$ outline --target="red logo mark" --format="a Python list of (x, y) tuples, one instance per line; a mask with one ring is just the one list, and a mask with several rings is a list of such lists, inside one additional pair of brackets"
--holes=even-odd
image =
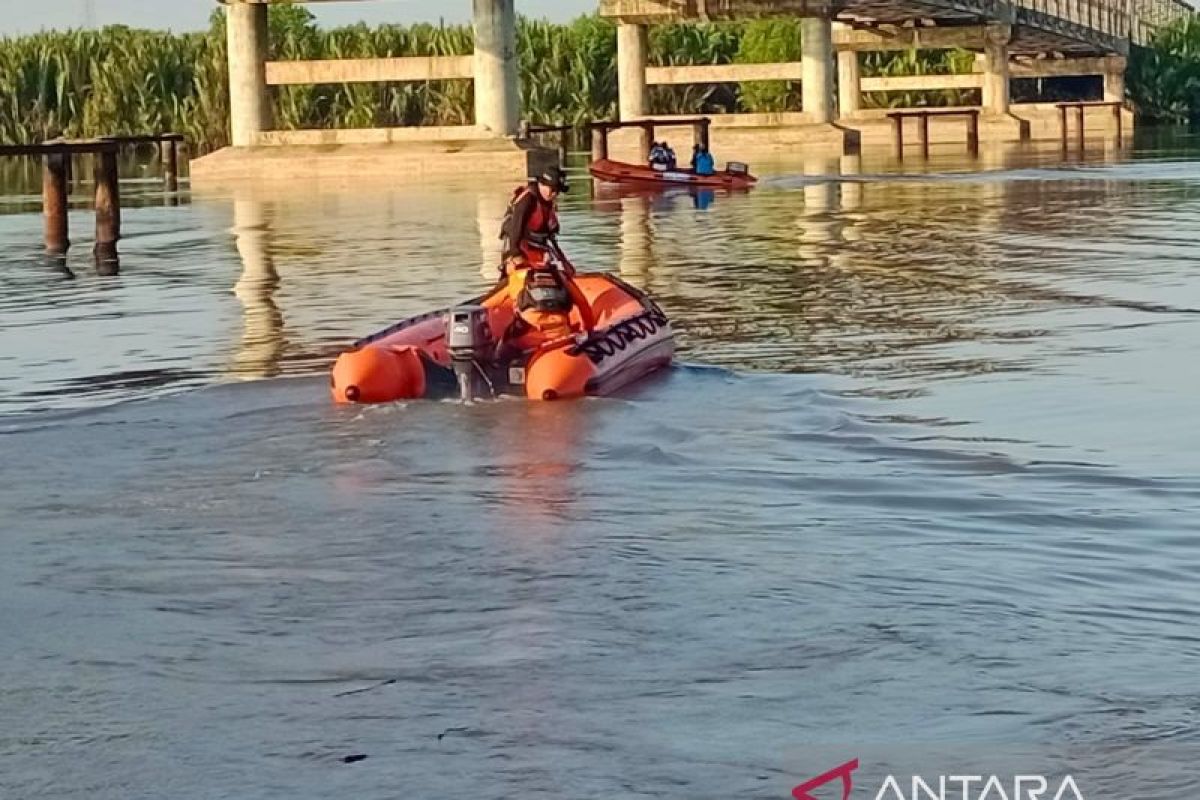
[(809, 792), (839, 777), (842, 782), (842, 800), (848, 800), (853, 787), (852, 772), (859, 767), (859, 760), (856, 758), (800, 785), (793, 789), (792, 794), (794, 800), (817, 800)]

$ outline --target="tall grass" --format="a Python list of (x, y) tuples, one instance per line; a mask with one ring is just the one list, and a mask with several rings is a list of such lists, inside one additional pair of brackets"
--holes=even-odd
[[(894, 77), (916, 75), (934, 75), (967, 74), (972, 73), (975, 57), (972, 52), (960, 49), (938, 50), (911, 50), (868, 52), (860, 55), (862, 77)], [(946, 89), (880, 93), (864, 93), (863, 106), (867, 108), (899, 108), (968, 105), (979, 102), (978, 90)]]
[(32, 142), (58, 135), (134, 134), (155, 130), (178, 130), (194, 142), (225, 141), (228, 111), (224, 40), (203, 34), (174, 35), (115, 26), (99, 31), (76, 31), (0, 39), (0, 142)]
[(1127, 76), (1127, 91), (1140, 117), (1156, 121), (1175, 123), (1200, 121), (1200, 17), (1192, 16), (1177, 21), (1161, 30), (1147, 48), (1135, 48), (1131, 54)]
[[(228, 144), (228, 90), (224, 15), (216, 12), (208, 31), (178, 35), (113, 26), (97, 31), (66, 31), (0, 39), (0, 142), (33, 142), (61, 134), (72, 136), (180, 131), (200, 153)], [(521, 18), (518, 27), (518, 52), (525, 117), (535, 122), (576, 125), (588, 119), (612, 117), (617, 108), (616, 25), (593, 15), (562, 25)], [(471, 81), (281, 86), (272, 90), (276, 127), (284, 129), (466, 124), (474, 117)], [(271, 58), (281, 60), (470, 54), (473, 44), (469, 25), (353, 26), (326, 30), (317, 27), (311, 14), (301, 6), (270, 6)], [(651, 31), (649, 58), (656, 65), (755, 63), (799, 58), (799, 27), (795, 20), (777, 19), (735, 23), (658, 26)], [(799, 110), (798, 86), (781, 82), (652, 87), (649, 111), (674, 114)], [(958, 50), (870, 54), (864, 58), (863, 75), (893, 75), (970, 71), (972, 57)], [(870, 97), (868, 103), (931, 105), (962, 101), (956, 92), (924, 92)]]

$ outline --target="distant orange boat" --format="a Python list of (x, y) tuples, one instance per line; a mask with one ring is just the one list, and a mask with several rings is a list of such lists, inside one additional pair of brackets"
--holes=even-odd
[(589, 170), (593, 177), (603, 181), (651, 186), (689, 186), (703, 188), (743, 189), (753, 186), (759, 179), (749, 174), (744, 165), (731, 162), (724, 171), (708, 175), (699, 175), (690, 169), (657, 170), (647, 165), (633, 164), (606, 159), (591, 161)]

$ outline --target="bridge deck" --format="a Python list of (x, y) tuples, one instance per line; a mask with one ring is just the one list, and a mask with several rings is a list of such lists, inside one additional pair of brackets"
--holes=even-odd
[(1195, 11), (1185, 0), (983, 0), (600, 0), (601, 15), (636, 22), (665, 22), (695, 20), (723, 20), (772, 15), (828, 16), (864, 29), (883, 25), (955, 27), (992, 24), (1009, 25), (1012, 29), (1011, 53), (1020, 54), (1059, 52), (1072, 55), (1127, 54), (1131, 43), (1145, 44), (1159, 27)]

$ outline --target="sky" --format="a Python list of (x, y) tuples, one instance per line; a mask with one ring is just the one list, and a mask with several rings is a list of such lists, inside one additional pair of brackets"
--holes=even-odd
[[(214, 0), (0, 0), (0, 35), (30, 32), (46, 28), (82, 27), (86, 22), (100, 25), (117, 23), (156, 29), (191, 30), (205, 27), (209, 16), (218, 3)], [(464, 22), (470, 18), (471, 0), (376, 0), (372, 2), (313, 3), (308, 6), (324, 25), (348, 24), (363, 20), (373, 23), (386, 22), (407, 23), (420, 21), (435, 22), (442, 17), (448, 22)], [(524, 15), (562, 21), (597, 9), (598, 0), (516, 0), (517, 11)]]

